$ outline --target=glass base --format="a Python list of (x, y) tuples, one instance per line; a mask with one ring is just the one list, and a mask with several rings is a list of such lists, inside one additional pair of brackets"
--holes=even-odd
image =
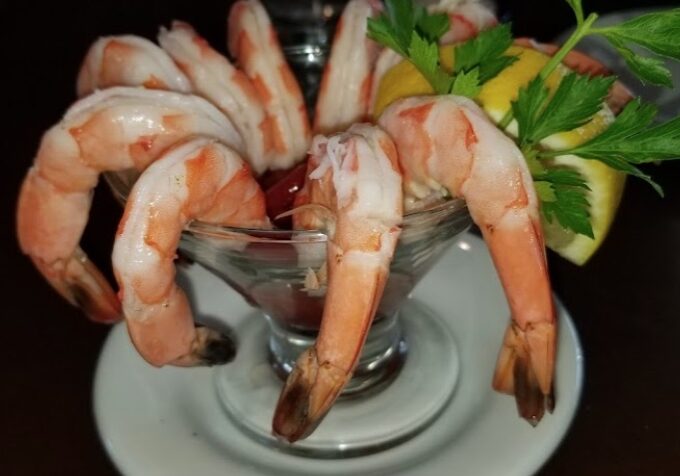
[(292, 445), (277, 439), (271, 432), (271, 423), (274, 409), (283, 384), (271, 365), (269, 348), (270, 330), (265, 319), (253, 319), (245, 323), (239, 333), (242, 338), (235, 361), (216, 370), (215, 381), (219, 400), (233, 422), (248, 436), (269, 447), (275, 447), (284, 452), (315, 458), (335, 458), (365, 455), (384, 450), (408, 440), (426, 428), (448, 404), (454, 392), (459, 374), (459, 357), (453, 334), (437, 315), (418, 303), (407, 301), (401, 310), (399, 318), (404, 336), (398, 346), (399, 356), (404, 358), (401, 372), (392, 372), (393, 378), (362, 392), (355, 392), (338, 400), (321, 424), (311, 436)]
[[(384, 317), (373, 323), (371, 327), (352, 378), (342, 391), (340, 398), (345, 398), (373, 391), (378, 391), (386, 386), (398, 375), (404, 363), (407, 347), (402, 338), (401, 322), (398, 313), (388, 317)], [(267, 317), (270, 328), (269, 345), (269, 360), (274, 370), (284, 382), (294, 367), (299, 355), (314, 344), (317, 332), (305, 332), (290, 326), (282, 325), (279, 321)]]

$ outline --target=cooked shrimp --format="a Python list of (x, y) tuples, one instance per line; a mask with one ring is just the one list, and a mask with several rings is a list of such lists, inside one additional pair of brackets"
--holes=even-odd
[(131, 35), (101, 37), (94, 42), (88, 51), (83, 61), (77, 80), (77, 94), (81, 97), (91, 93), (97, 89), (101, 89), (117, 86), (142, 86), (152, 89), (164, 89), (187, 93), (191, 90), (189, 81), (162, 49), (147, 39)]
[(246, 159), (256, 174), (260, 174), (268, 168), (273, 145), (270, 132), (270, 123), (255, 88), (250, 80), (243, 72), (236, 68), (222, 55), (216, 51), (185, 22), (173, 22), (171, 29), (161, 28), (158, 39), (161, 45), (190, 79), (194, 93), (209, 100), (230, 118), (242, 136), (246, 147)]
[(265, 210), (264, 194), (253, 177), (248, 166), (235, 151), (210, 139), (198, 138), (173, 148), (147, 168), (136, 182), (127, 200), (124, 214), (119, 226), (113, 250), (113, 265), (129, 333), (138, 352), (151, 364), (157, 366), (168, 364), (184, 366), (224, 363), (233, 353), (230, 340), (216, 331), (203, 327), (196, 329), (186, 295), (175, 283), (175, 268), (173, 263), (182, 230), (193, 218), (219, 225), (268, 228), (269, 223)]
[(343, 130), (353, 123), (365, 120), (368, 114), (373, 68), (381, 47), (366, 37), (367, 21), (381, 10), (380, 4), (372, 0), (350, 0), (338, 21), (329, 59), (324, 70), (318, 96), (314, 121), (314, 131), (326, 134)]
[(96, 321), (111, 322), (120, 318), (119, 304), (114, 292), (92, 263), (88, 261), (78, 244), (86, 224), (94, 188), (102, 171), (142, 170), (169, 146), (188, 135), (199, 134), (213, 137), (241, 148), (240, 137), (226, 117), (203, 99), (182, 94), (134, 88), (111, 88), (94, 94), (75, 103), (60, 122), (45, 133), (33, 165), (28, 172), (20, 191), (17, 213), (17, 232), (21, 248), (55, 289), (74, 305), (80, 306), (89, 317)]
[[(476, 36), (482, 30), (497, 24), (497, 20), (493, 12), (478, 0), (441, 0), (438, 4), (430, 6), (429, 12), (449, 13), (450, 26), (448, 32), (443, 35), (439, 42), (443, 45), (461, 42)], [(385, 73), (405, 59), (400, 54), (388, 48), (384, 48), (379, 54), (374, 67), (369, 104), (369, 112), (373, 113), (380, 83)]]
[(439, 12), (448, 14), (450, 22), (449, 30), (444, 34), (440, 40), (441, 44), (451, 44), (463, 41), (476, 36), (482, 30), (493, 26), (498, 23), (497, 19), (493, 11), (487, 7), (484, 2), (477, 0), (441, 0), (438, 4), (430, 6), (430, 12)]
[[(374, 126), (359, 124), (351, 127), (348, 132), (330, 137), (316, 136), (311, 152), (320, 165), (309, 177), (312, 182), (311, 188), (320, 192), (311, 194), (320, 207), (306, 209), (295, 218), (307, 226), (315, 227), (332, 216), (329, 229), (327, 259), (328, 286), (320, 330), (315, 345), (300, 356), (281, 393), (273, 420), (273, 432), (291, 442), (307, 436), (320, 422), (352, 375), (368, 331), (381, 297), (400, 230), (402, 215), (402, 198), (401, 179), (394, 144), (385, 132)], [(316, 215), (323, 206), (328, 211)]]
[(551, 410), (553, 406), (552, 384), (555, 355), (555, 312), (548, 273), (538, 204), (531, 176), (524, 159), (514, 142), (497, 129), (470, 99), (450, 96), (415, 97), (397, 101), (382, 114), (379, 123), (394, 139), (398, 149), (406, 193), (416, 198), (427, 197), (432, 191), (464, 198), (473, 219), (480, 229), (489, 248), (510, 307), (512, 320), (501, 351), (494, 379), (494, 388), (515, 395), (520, 415), (535, 425), (542, 417), (545, 409)]
[(230, 52), (237, 60), (240, 67), (253, 82), (270, 120), (269, 131), (273, 145), (273, 156), (270, 165), (270, 169), (287, 169), (304, 158), (310, 143), (311, 135), (307, 113), (300, 87), (285, 59), (276, 35), (266, 11), (258, 0), (238, 0), (231, 8), (228, 23), (228, 42)]

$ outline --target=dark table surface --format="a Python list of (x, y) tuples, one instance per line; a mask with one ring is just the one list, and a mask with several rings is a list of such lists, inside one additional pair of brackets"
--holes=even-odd
[[(54, 293), (18, 251), (14, 231), (14, 210), (18, 187), (36, 149), (42, 132), (57, 121), (74, 98), (75, 73), (87, 46), (98, 34), (133, 33), (153, 37), (158, 26), (178, 17), (191, 22), (215, 45), (223, 45), (226, 2), (132, 1), (110, 2), (54, 2), (47, 6), (33, 1), (0, 1), (0, 36), (3, 133), (0, 140), (5, 164), (0, 217), (2, 221), (1, 259), (3, 316), (0, 398), (0, 474), (116, 474), (100, 443), (93, 421), (91, 387), (98, 354), (109, 328), (91, 323)], [(551, 255), (550, 260), (554, 289), (572, 313), (582, 341), (586, 360), (585, 386), (580, 408), (566, 439), (540, 472), (547, 475), (630, 474), (649, 475), (680, 474), (680, 230), (680, 162), (649, 169), (667, 191), (663, 200), (641, 181), (630, 180), (616, 221), (603, 249), (582, 269)], [(571, 24), (571, 16), (560, 2), (534, 2), (526, 1), (499, 2), (502, 13), (514, 21), (516, 33), (548, 40)], [(107, 263), (120, 210), (106, 190), (98, 190), (83, 245), (96, 263)], [(585, 3), (603, 12), (614, 8), (603, 1)], [(616, 8), (644, 6), (639, 2), (617, 2)]]

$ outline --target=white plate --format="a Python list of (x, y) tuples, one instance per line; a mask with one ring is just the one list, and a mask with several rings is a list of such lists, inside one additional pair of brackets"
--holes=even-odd
[[(512, 398), (493, 392), (490, 384), (498, 348), (501, 341), (509, 311), (485, 245), (475, 236), (465, 233), (416, 288), (412, 296), (443, 317), (457, 338), (461, 360), (458, 387), (450, 403), (430, 428), (399, 446), (373, 455), (342, 460), (317, 460), (286, 454), (260, 446), (240, 433), (223, 411), (217, 399), (212, 369), (151, 368), (137, 355), (130, 343), (124, 326), (118, 325), (111, 332), (103, 348), (97, 368), (94, 389), (94, 408), (97, 425), (106, 449), (120, 471), (127, 475), (226, 475), (305, 474), (316, 475), (347, 474), (400, 474), (528, 475), (536, 472), (553, 452), (565, 434), (576, 411), (582, 387), (583, 357), (573, 324), (565, 309), (558, 303), (560, 326), (556, 381), (556, 409), (535, 428), (519, 418)], [(205, 316), (223, 316), (233, 325), (244, 319), (257, 318), (257, 314), (223, 283), (199, 266), (192, 266), (185, 272), (198, 312)]]

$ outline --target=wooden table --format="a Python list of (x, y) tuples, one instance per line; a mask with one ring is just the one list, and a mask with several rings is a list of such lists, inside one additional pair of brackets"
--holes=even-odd
[[(14, 234), (14, 209), (19, 184), (32, 159), (42, 132), (57, 121), (74, 98), (75, 74), (88, 44), (99, 35), (128, 32), (153, 37), (158, 26), (178, 17), (192, 23), (214, 44), (223, 47), (226, 2), (195, 2), (166, 1), (89, 2), (87, 6), (62, 1), (47, 6), (27, 0), (0, 3), (1, 37), (3, 144), (5, 187), (1, 187), (2, 253), (3, 336), (1, 365), (0, 473), (8, 475), (67, 474), (116, 474), (99, 441), (92, 417), (91, 389), (96, 357), (109, 329), (90, 323), (54, 293), (19, 252)], [(678, 474), (680, 467), (680, 200), (680, 163), (648, 168), (667, 191), (663, 200), (641, 181), (630, 180), (617, 220), (603, 249), (582, 269), (551, 255), (550, 261), (555, 290), (570, 310), (580, 334), (586, 357), (585, 387), (580, 409), (568, 436), (540, 473), (548, 475), (631, 474), (649, 475)], [(555, 2), (525, 1), (501, 2), (501, 12), (512, 12), (516, 33), (548, 40), (571, 23), (570, 13)], [(106, 190), (99, 189), (83, 245), (96, 263), (107, 263), (120, 210)], [(618, 9), (643, 2), (618, 2)], [(588, 2), (590, 8), (606, 2)]]

